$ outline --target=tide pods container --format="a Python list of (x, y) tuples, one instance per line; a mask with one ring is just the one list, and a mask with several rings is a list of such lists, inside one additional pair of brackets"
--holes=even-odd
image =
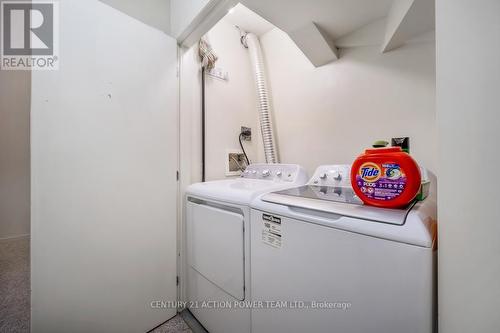
[(388, 208), (399, 208), (407, 205), (414, 200), (419, 191), (421, 183), (421, 176), (419, 167), (412, 157), (407, 153), (402, 151), (400, 147), (392, 147), (390, 148), (384, 148), (368, 149), (356, 159), (352, 166), (351, 173), (351, 180), (353, 189), (360, 199), (366, 204), (379, 207)]

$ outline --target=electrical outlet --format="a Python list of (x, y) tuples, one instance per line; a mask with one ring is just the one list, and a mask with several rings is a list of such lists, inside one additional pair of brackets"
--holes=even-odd
[(251, 141), (251, 128), (243, 126), (241, 126), (241, 130), (242, 138), (244, 141)]
[(226, 159), (226, 176), (231, 176), (240, 175), (242, 171), (246, 168), (246, 160), (244, 155), (242, 151), (238, 150), (227, 150)]

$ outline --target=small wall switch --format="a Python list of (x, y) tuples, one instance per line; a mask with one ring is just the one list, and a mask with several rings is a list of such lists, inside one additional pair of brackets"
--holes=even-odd
[(207, 75), (211, 76), (211, 77), (226, 81), (228, 80), (228, 72), (223, 71), (223, 69), (218, 67), (216, 67), (207, 72)]

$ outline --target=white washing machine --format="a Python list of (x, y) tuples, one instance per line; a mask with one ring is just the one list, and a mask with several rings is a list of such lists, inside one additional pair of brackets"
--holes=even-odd
[(239, 309), (234, 306), (250, 300), (250, 237), (249, 233), (250, 215), (250, 202), (260, 194), (301, 185), (307, 183), (307, 175), (304, 169), (298, 165), (282, 164), (251, 164), (245, 171), (240, 178), (194, 184), (188, 187), (186, 196), (187, 288), (186, 292), (189, 310), (210, 333), (249, 333), (251, 328), (250, 308), (243, 306)]
[[(299, 333), (306, 332), (323, 333), (429, 333), (435, 330), (436, 317), (435, 286), (436, 230), (437, 224), (435, 188), (430, 190), (430, 196), (423, 201), (412, 204), (405, 209), (382, 209), (363, 205), (351, 188), (349, 166), (322, 166), (317, 169), (313, 177), (306, 186), (265, 194), (255, 199), (251, 205), (251, 278), (252, 300), (263, 304), (252, 309), (252, 333)], [(436, 184), (435, 179), (431, 179), (431, 184)]]

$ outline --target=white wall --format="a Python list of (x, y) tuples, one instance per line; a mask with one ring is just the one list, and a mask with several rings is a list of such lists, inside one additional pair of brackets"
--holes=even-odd
[[(275, 124), (281, 163), (297, 163), (306, 167), (311, 175), (318, 164), (351, 163), (365, 148), (370, 146), (375, 140), (401, 136), (410, 136), (412, 155), (424, 166), (435, 172), (437, 168), (437, 156), (435, 108), (435, 51), (434, 40), (427, 35), (391, 52), (382, 55), (378, 45), (345, 49), (340, 60), (319, 68), (314, 68), (289, 37), (279, 29), (274, 29), (260, 37), (266, 61), (274, 111)], [(207, 79), (207, 168), (209, 180), (224, 178), (224, 153), (227, 148), (238, 147), (237, 137), (241, 124), (250, 124), (253, 130), (253, 141), (249, 149), (252, 162), (263, 162), (262, 144), (259, 130), (254, 83), (247, 51), (239, 45), (237, 30), (223, 18), (208, 34), (209, 40), (219, 57), (218, 66), (229, 72), (229, 81), (225, 82), (214, 79)], [(200, 162), (198, 149), (200, 140), (198, 123), (192, 127), (191, 151), (195, 151), (191, 170), (197, 169)], [(191, 121), (199, 121), (199, 91), (191, 89), (191, 98), (198, 98), (197, 102), (190, 104)], [(192, 49), (183, 66), (189, 63), (192, 68), (197, 67), (196, 49)], [(199, 80), (192, 83), (192, 87), (199, 87)]]
[(500, 160), (498, 145), (500, 138), (499, 124), (500, 86), (500, 2), (496, 0), (467, 1), (463, 0), (438, 0), (436, 10), (437, 28), (436, 32), (437, 46), (437, 107), (439, 139), (439, 248), (439, 295), (440, 333), (498, 332), (500, 327), (500, 284), (498, 278), (500, 274), (500, 209), (498, 193), (499, 186), (498, 167)]
[(6, 71), (0, 70), (0, 77), (0, 239), (26, 235), (30, 233), (30, 157), (29, 134), (31, 71)]
[(209, 2), (209, 0), (171, 0), (170, 6), (171, 10), (171, 32), (175, 39), (180, 36), (193, 20)]
[(378, 46), (343, 49), (340, 60), (315, 69), (289, 37), (282, 31), (275, 29), (261, 37), (268, 70), (275, 113), (275, 121), (281, 161), (287, 163), (297, 163), (306, 167), (310, 173), (320, 164), (350, 163), (367, 147), (371, 145), (375, 140), (401, 136), (411, 136), (411, 154), (424, 166), (436, 172), (435, 84), (435, 47), (433, 41), (412, 43), (382, 55)]
[(189, 48), (181, 48), (180, 98), (180, 156), (181, 190), (183, 190), (182, 185), (186, 186), (192, 183), (201, 181), (202, 174), (201, 155), (201, 72), (201, 68), (199, 62), (198, 49), (196, 46)]
[[(229, 20), (223, 19), (218, 23), (207, 33), (206, 38), (218, 56), (217, 67), (228, 73), (228, 81), (206, 76), (206, 180), (213, 180), (226, 178), (225, 171), (226, 150), (231, 149), (241, 150), (238, 140), (241, 126), (252, 127), (252, 141), (244, 141), (244, 146), (251, 161), (256, 162), (262, 161), (261, 142), (253, 75), (248, 52), (240, 43), (239, 32)], [(185, 50), (182, 57), (181, 92), (181, 167), (185, 184), (201, 181), (201, 73), (197, 46)]]
[(252, 127), (252, 141), (244, 141), (243, 143), (250, 160), (255, 162), (259, 160), (257, 148), (261, 141), (258, 131), (258, 118), (256, 96), (254, 81), (248, 50), (241, 45), (239, 32), (229, 21), (223, 19), (207, 33), (207, 40), (211, 45), (218, 57), (216, 66), (227, 72), (229, 80), (225, 81), (207, 76), (206, 81), (206, 174), (207, 180), (221, 179), (225, 177), (226, 149), (234, 149), (241, 150), (238, 139), (242, 126)]
[(150, 302), (156, 300), (176, 300), (176, 255), (178, 123), (177, 100), (178, 94), (176, 73), (177, 47), (174, 39), (96, 0), (66, 0), (60, 2), (61, 31), (60, 71), (34, 71), (32, 79), (32, 252), (32, 332), (146, 332), (176, 314), (174, 309), (151, 309)]
[(171, 26), (170, 21), (171, 17), (170, 8), (170, 0), (143, 0), (139, 1), (135, 0), (99, 0), (139, 20), (144, 23), (156, 28), (170, 35), (170, 30)]

